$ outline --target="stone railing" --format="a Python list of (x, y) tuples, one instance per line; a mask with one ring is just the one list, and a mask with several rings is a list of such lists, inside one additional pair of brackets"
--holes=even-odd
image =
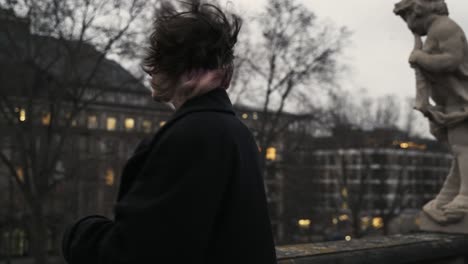
[(357, 240), (308, 244), (277, 247), (278, 260), (279, 264), (344, 264), (414, 264), (418, 263), (431, 264), (459, 264), (468, 263), (468, 236), (458, 235), (451, 235), (428, 233), (418, 233), (418, 234), (368, 238)]
[[(305, 244), (277, 247), (278, 264), (421, 264), (468, 264), (468, 236), (458, 235), (449, 235), (429, 233), (419, 233), (419, 234), (382, 237), (365, 238), (359, 240)], [(24, 259), (15, 259), (11, 264), (34, 264), (33, 260), (29, 258)], [(65, 264), (61, 257), (54, 257), (49, 260), (48, 264)], [(0, 260), (0, 264), (6, 263)]]

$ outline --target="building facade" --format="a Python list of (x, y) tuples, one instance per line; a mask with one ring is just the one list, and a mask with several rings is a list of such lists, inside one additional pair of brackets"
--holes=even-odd
[(298, 155), (299, 161), (292, 163), (279, 163), (277, 172), (283, 175), (285, 182), (284, 204), (287, 211), (284, 215), (286, 241), (290, 243), (320, 240), (349, 239), (353, 237), (379, 233), (388, 234), (393, 221), (407, 213), (415, 215), (426, 202), (434, 198), (439, 191), (448, 173), (452, 158), (445, 147), (432, 140), (409, 137), (396, 130), (390, 131), (356, 131), (348, 133), (345, 139), (334, 136), (313, 139)]
[[(105, 58), (100, 60), (101, 54), (91, 45), (82, 42), (74, 58), (78, 61), (72, 63), (64, 48), (67, 44), (74, 48), (75, 43), (29, 33), (29, 20), (18, 18), (11, 10), (0, 10), (0, 96), (0, 149), (2, 156), (0, 163), (0, 259), (30, 254), (31, 247), (28, 237), (32, 231), (30, 221), (33, 211), (26, 201), (27, 196), (39, 193), (47, 229), (47, 237), (43, 243), (49, 243), (50, 254), (59, 254), (61, 235), (65, 225), (84, 215), (99, 214), (111, 217), (123, 166), (140, 141), (153, 135), (173, 113), (169, 107), (152, 101), (149, 90), (138, 80), (116, 62)], [(93, 76), (88, 82), (81, 82), (89, 76)], [(86, 87), (70, 88), (86, 83)], [(64, 75), (74, 75), (66, 80)], [(95, 65), (96, 71), (89, 71)], [(50, 60), (56, 55), (56, 61)], [(71, 92), (80, 92), (77, 96)]]

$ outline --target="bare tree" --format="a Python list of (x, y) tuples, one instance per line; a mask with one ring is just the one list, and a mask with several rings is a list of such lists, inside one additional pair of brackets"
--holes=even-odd
[(408, 174), (408, 166), (402, 165), (397, 169), (388, 168), (393, 164), (389, 164), (385, 161), (376, 159), (378, 154), (378, 150), (374, 148), (367, 148), (365, 149), (359, 149), (356, 157), (360, 160), (359, 167), (355, 167), (346, 160), (350, 157), (345, 154), (340, 155), (337, 173), (339, 199), (337, 203), (339, 207), (337, 212), (343, 214), (349, 214), (352, 228), (353, 236), (358, 238), (363, 236), (362, 223), (361, 219), (367, 210), (377, 214), (369, 216), (373, 217), (381, 217), (383, 226), (383, 234), (388, 235), (391, 221), (401, 213), (407, 206), (406, 200), (408, 188), (405, 184), (405, 178)]
[[(306, 98), (309, 102), (316, 99), (313, 94), (334, 81), (334, 78), (340, 69), (338, 61), (343, 45), (348, 39), (345, 28), (337, 29), (319, 22), (314, 14), (304, 6), (295, 1), (272, 0), (268, 2), (265, 11), (257, 21), (262, 38), (258, 42), (254, 43), (255, 51), (240, 56), (249, 77), (249, 90), (245, 92), (241, 98), (241, 102), (248, 102), (261, 105), (258, 122), (258, 134), (259, 144), (262, 150), (266, 150), (289, 125), (289, 118), (282, 118), (286, 108), (298, 103), (300, 99)], [(307, 109), (310, 118), (316, 109)], [(305, 110), (298, 107), (294, 107), (298, 110)]]
[[(408, 165), (401, 165), (399, 169), (394, 173), (397, 175), (392, 175), (392, 171), (387, 170), (373, 176), (378, 179), (377, 180), (378, 191), (375, 193), (377, 202), (375, 208), (380, 212), (380, 216), (382, 219), (384, 235), (389, 235), (391, 221), (395, 218), (407, 207), (407, 203), (406, 199), (408, 191), (408, 186), (405, 185), (405, 177), (408, 177)], [(393, 180), (393, 183), (389, 182)]]
[(241, 103), (241, 99), (248, 95), (247, 93), (252, 81), (254, 77), (251, 73), (249, 67), (248, 63), (251, 57), (254, 53), (252, 42), (251, 32), (247, 24), (244, 23), (238, 37), (240, 39), (236, 45), (236, 54), (234, 62), (234, 69), (230, 87), (229, 92), (231, 98), (234, 105)]
[[(66, 180), (66, 175), (71, 175), (60, 170), (60, 163), (64, 156), (73, 157), (74, 153), (68, 152), (75, 119), (92, 104), (104, 96), (111, 88), (109, 82), (117, 73), (104, 72), (112, 62), (107, 59), (111, 56), (130, 54), (130, 50), (138, 41), (138, 19), (143, 18), (146, 4), (153, 3), (140, 0), (103, 0), (99, 1), (87, 0), (20, 0), (16, 1), (0, 0), (1, 23), (0, 28), (0, 57), (2, 69), (0, 95), (0, 104), (1, 126), (9, 130), (8, 135), (2, 136), (0, 158), (1, 162), (7, 169), (11, 178), (20, 189), (30, 215), (26, 220), (28, 225), (30, 248), (37, 264), (47, 263), (47, 222), (45, 214), (47, 200), (54, 191), (57, 185)], [(129, 76), (127, 81), (115, 86), (131, 85), (139, 81)]]
[[(274, 164), (269, 162), (266, 156), (268, 150), (273, 147), (285, 154), (295, 150), (303, 139), (306, 133), (313, 133), (312, 128), (321, 117), (319, 104), (320, 100), (316, 93), (325, 94), (321, 91), (334, 82), (334, 77), (340, 72), (339, 57), (344, 43), (348, 41), (348, 34), (344, 28), (337, 29), (318, 20), (315, 14), (297, 1), (272, 0), (267, 3), (263, 13), (259, 17), (254, 19), (256, 27), (252, 27), (248, 33), (241, 36), (243, 44), (238, 49), (237, 67), (232, 90), (236, 97), (235, 101), (248, 105), (255, 105), (259, 112), (253, 114), (253, 127), (261, 153), (261, 163), (264, 169), (266, 178), (275, 179), (277, 194), (276, 204), (272, 210), (273, 222), (277, 223), (276, 234), (277, 240), (281, 242), (283, 238), (282, 217), (284, 209), (283, 200), (283, 194), (284, 183), (282, 177), (275, 173)], [(288, 113), (293, 108), (299, 115)], [(288, 144), (283, 144), (288, 133)], [(283, 143), (278, 143), (280, 138)]]
[(340, 163), (338, 167), (338, 190), (341, 203), (336, 203), (341, 206), (339, 210), (342, 213), (350, 212), (353, 236), (359, 238), (362, 236), (361, 231), (361, 215), (365, 208), (365, 196), (368, 194), (370, 185), (369, 180), (370, 165), (365, 156), (360, 153), (359, 154), (364, 169), (360, 171), (354, 171), (350, 169), (351, 165), (347, 160), (347, 155), (341, 155), (339, 161)]
[[(403, 129), (399, 126), (402, 119), (401, 112), (402, 105), (400, 102), (399, 98), (393, 95), (387, 95), (380, 97), (374, 97), (369, 96), (366, 90), (362, 89), (358, 92), (359, 96), (355, 96), (348, 91), (341, 89), (336, 89), (329, 92), (329, 104), (327, 113), (328, 127), (330, 128), (339, 126), (341, 127), (346, 126), (369, 130), (376, 129)], [(407, 120), (412, 120), (409, 115)]]
[[(338, 182), (339, 199), (347, 203), (347, 210), (350, 214), (354, 236), (358, 237), (362, 236), (361, 223), (362, 213), (366, 210), (377, 210), (383, 222), (384, 234), (388, 234), (388, 224), (406, 207), (404, 203), (406, 190), (404, 184), (404, 178), (407, 172), (407, 166), (402, 166), (397, 172), (389, 168), (390, 162), (379, 156), (379, 149), (385, 141), (381, 134), (369, 135), (365, 138), (368, 143), (362, 142), (357, 146), (355, 141), (359, 140), (351, 135), (352, 131), (359, 131), (358, 133), (375, 130), (385, 130), (389, 132), (382, 134), (386, 137), (398, 133), (409, 137), (414, 116), (410, 114), (403, 123), (410, 122), (401, 126), (401, 105), (396, 96), (386, 96), (378, 98), (372, 98), (363, 91), (358, 99), (354, 99), (345, 91), (336, 90), (331, 95), (328, 127), (343, 134), (340, 140), (344, 148), (353, 148), (358, 150), (360, 169), (354, 171), (347, 162), (345, 155), (341, 155), (341, 163), (337, 174)], [(373, 202), (369, 203), (365, 200), (366, 195), (372, 196)]]

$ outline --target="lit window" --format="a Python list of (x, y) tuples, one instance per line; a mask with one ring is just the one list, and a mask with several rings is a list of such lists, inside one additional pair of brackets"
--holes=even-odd
[(46, 126), (49, 125), (50, 125), (51, 119), (51, 113), (47, 113), (43, 115), (42, 118), (42, 124)]
[(242, 116), (243, 119), (248, 119), (248, 114), (246, 113), (245, 112)]
[(72, 127), (76, 127), (77, 125), (77, 121), (76, 120), (72, 120), (71, 125)]
[(97, 116), (96, 116), (93, 115), (88, 117), (88, 128), (93, 129), (98, 127)]
[(253, 117), (251, 117), (255, 120), (258, 120), (258, 115), (255, 111), (253, 114)]
[(277, 153), (276, 148), (272, 147), (268, 148), (267, 147), (266, 155), (266, 159), (268, 160), (275, 161), (277, 157)]
[(125, 121), (125, 128), (126, 130), (130, 130), (134, 129), (135, 125), (135, 120), (132, 118), (126, 118)]
[(115, 117), (108, 117), (107, 120), (107, 130), (110, 131), (114, 131), (116, 130), (117, 120)]
[(147, 120), (144, 120), (142, 124), (143, 131), (146, 133), (150, 133), (152, 130), (152, 122)]
[(19, 120), (22, 122), (26, 121), (26, 110), (22, 108), (20, 109), (19, 110)]
[(419, 227), (421, 224), (421, 218), (420, 217), (416, 217), (414, 220), (414, 223)]
[(310, 219), (300, 219), (298, 222), (299, 227), (305, 229), (311, 228), (310, 227), (311, 223)]
[(163, 127), (166, 123), (166, 121), (161, 121), (160, 123), (160, 127)]
[(363, 217), (362, 219), (361, 217), (362, 225), (363, 229), (365, 229), (370, 226), (371, 219), (369, 218), (371, 217)]
[(339, 216), (339, 220), (343, 222), (344, 221), (345, 221), (349, 220), (349, 216), (346, 214), (341, 215)]
[(18, 167), (16, 170), (16, 173), (19, 181), (24, 182), (24, 172), (22, 167)]
[(347, 198), (348, 196), (348, 191), (346, 187), (344, 188), (342, 188), (342, 193), (341, 191), (342, 197)]
[(383, 227), (384, 226), (383, 219), (380, 217), (374, 217), (372, 221), (372, 226), (377, 229), (379, 229)]
[(393, 145), (398, 146), (403, 149), (414, 149), (425, 150), (427, 149), (427, 145), (423, 144), (419, 144), (414, 142), (403, 142), (396, 140), (393, 143)]
[(409, 143), (403, 142), (405, 143), (401, 143), (400, 146), (402, 149), (406, 149), (409, 148)]
[(112, 186), (114, 183), (115, 174), (113, 169), (112, 168), (108, 168), (106, 171), (105, 178), (105, 184), (109, 186)]
[(347, 202), (343, 202), (342, 207), (343, 210), (348, 210), (349, 208), (349, 207)]

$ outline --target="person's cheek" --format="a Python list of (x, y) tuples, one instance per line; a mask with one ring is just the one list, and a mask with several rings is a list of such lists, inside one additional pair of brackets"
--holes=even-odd
[(157, 95), (157, 81), (155, 77), (153, 76), (150, 81), (151, 88), (152, 92), (152, 95), (153, 97)]
[(157, 89), (156, 88), (158, 84), (158, 82), (156, 78), (154, 77), (152, 77), (151, 81), (151, 85), (153, 89)]

